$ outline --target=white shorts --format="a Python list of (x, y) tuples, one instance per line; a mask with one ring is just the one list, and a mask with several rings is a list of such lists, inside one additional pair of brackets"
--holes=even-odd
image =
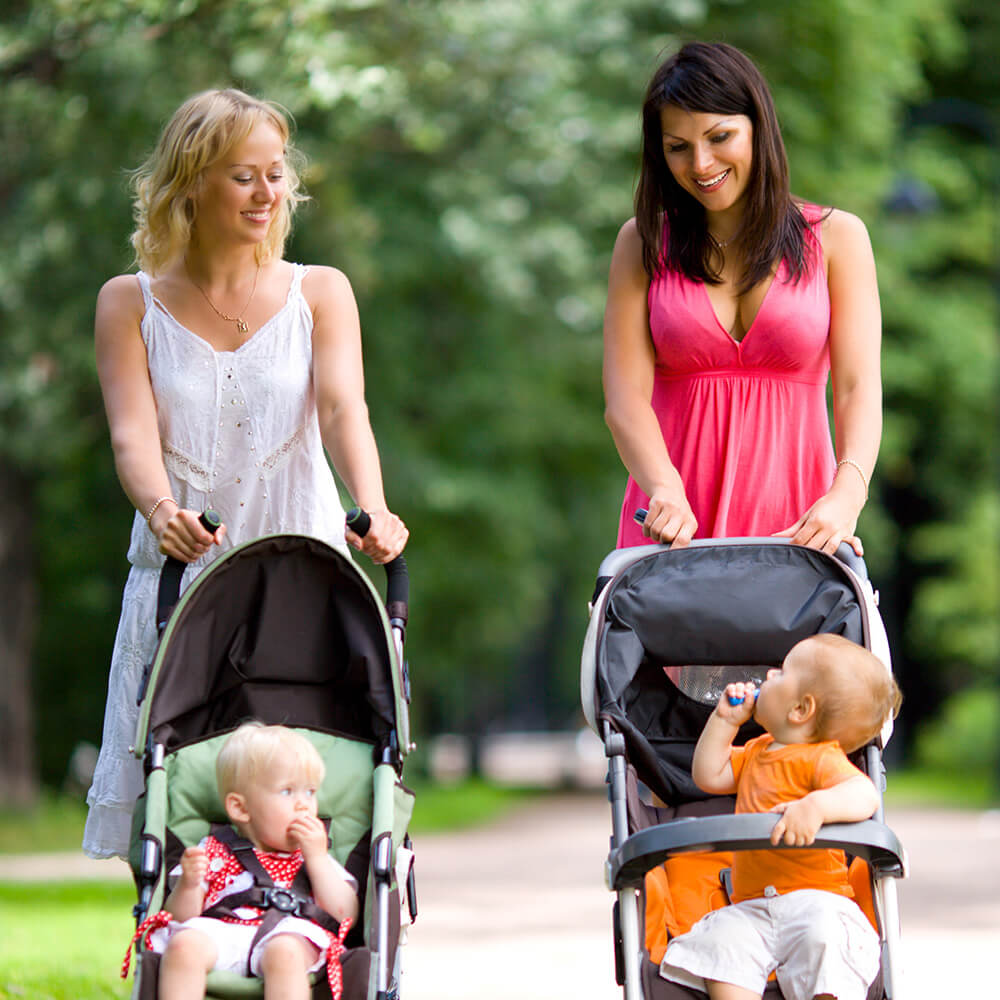
[(774, 971), (785, 1000), (810, 1000), (819, 994), (829, 994), (841, 1000), (866, 1000), (868, 988), (879, 971), (881, 944), (867, 917), (852, 899), (821, 890), (800, 890), (781, 895), (767, 896), (726, 906), (705, 915), (687, 933), (670, 940), (660, 967), (662, 977), (705, 991), (705, 979), (733, 984), (760, 994), (764, 990), (769, 974)]
[[(151, 936), (150, 944), (153, 951), (163, 954), (171, 937), (182, 930), (193, 929), (208, 937), (218, 948), (218, 956), (212, 971), (224, 971), (246, 976), (247, 968), (247, 955), (259, 926), (233, 923), (214, 918), (198, 916), (184, 922), (172, 921), (168, 926), (156, 929)], [(309, 969), (309, 973), (325, 967), (329, 936), (325, 930), (313, 922), (295, 916), (287, 916), (277, 923), (254, 947), (250, 960), (250, 974), (259, 977), (263, 947), (268, 940), (279, 934), (296, 934), (315, 944), (321, 954)]]

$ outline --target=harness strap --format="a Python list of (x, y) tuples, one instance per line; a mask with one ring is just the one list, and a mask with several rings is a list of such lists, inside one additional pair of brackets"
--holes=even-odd
[[(327, 931), (330, 938), (330, 961), (334, 961), (342, 950), (343, 936), (340, 923), (311, 898), (311, 884), (304, 863), (298, 870), (289, 888), (276, 887), (273, 880), (256, 856), (252, 843), (241, 836), (229, 825), (213, 824), (210, 833), (218, 840), (223, 843), (241, 865), (254, 879), (254, 887), (227, 896), (202, 913), (207, 917), (240, 919), (235, 910), (247, 906), (266, 910), (248, 950), (246, 975), (251, 975), (250, 959), (257, 945), (285, 916), (294, 915), (315, 923)], [(342, 945), (334, 951), (335, 943)]]

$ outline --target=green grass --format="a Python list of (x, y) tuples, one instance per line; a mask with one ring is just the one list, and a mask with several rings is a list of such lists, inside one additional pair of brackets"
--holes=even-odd
[(122, 1000), (128, 996), (132, 984), (119, 979), (119, 968), (134, 927), (131, 910), (135, 895), (130, 884), (87, 883), (15, 884), (0, 885), (0, 1000)]

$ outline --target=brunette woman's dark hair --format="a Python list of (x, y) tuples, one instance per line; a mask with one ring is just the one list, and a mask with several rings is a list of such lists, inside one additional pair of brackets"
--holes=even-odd
[[(740, 282), (740, 292), (746, 291), (769, 275), (776, 261), (785, 258), (792, 280), (797, 280), (809, 267), (805, 232), (809, 225), (790, 193), (787, 159), (771, 94), (761, 73), (745, 54), (727, 43), (688, 43), (659, 67), (649, 83), (642, 109), (642, 148), (641, 171), (635, 197), (636, 224), (643, 244), (643, 265), (651, 279), (661, 267), (677, 271), (691, 279), (716, 284), (721, 281), (717, 266), (718, 247), (709, 235), (704, 207), (675, 181), (665, 161), (660, 110), (669, 104), (694, 113), (742, 114), (749, 118), (753, 127), (751, 171), (746, 191), (746, 211), (738, 236), (745, 255), (745, 269)], [(664, 222), (669, 236), (663, 246)]]

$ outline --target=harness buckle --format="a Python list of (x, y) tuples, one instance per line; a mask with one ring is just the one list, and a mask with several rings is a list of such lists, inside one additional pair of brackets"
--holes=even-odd
[(302, 901), (298, 895), (289, 889), (278, 887), (263, 889), (263, 897), (266, 905), (282, 912), (299, 916)]

